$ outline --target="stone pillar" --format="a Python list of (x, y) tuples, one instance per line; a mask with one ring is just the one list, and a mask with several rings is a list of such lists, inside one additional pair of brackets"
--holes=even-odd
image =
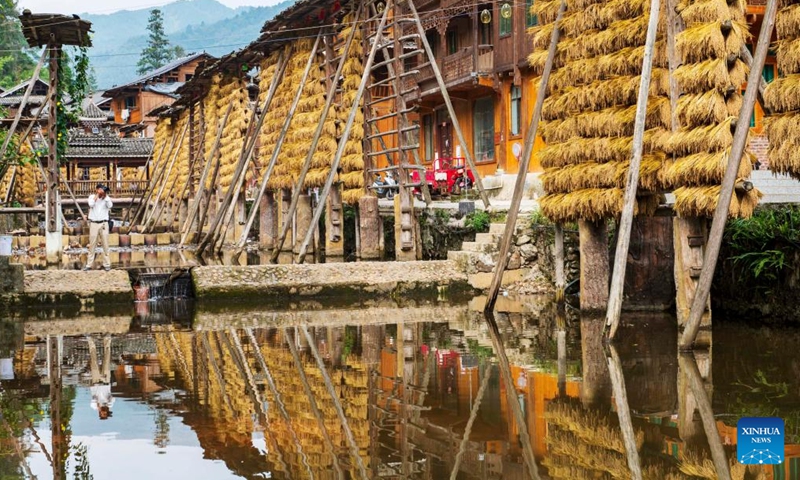
[(334, 261), (338, 258), (344, 256), (344, 222), (343, 207), (339, 188), (332, 188), (326, 203), (326, 227), (325, 250), (326, 262), (329, 257)]
[(270, 250), (274, 248), (275, 240), (278, 224), (277, 225), (278, 211), (273, 192), (269, 191), (262, 196), (259, 208), (259, 248), (263, 250)]
[(50, 200), (56, 205), (55, 212), (55, 228), (51, 230), (51, 217), (52, 213), (50, 208), (45, 208), (45, 224), (48, 226), (45, 230), (45, 237), (46, 259), (48, 265), (56, 265), (60, 264), (62, 256), (62, 242), (63, 220), (60, 204), (61, 205), (60, 195), (58, 191), (48, 191), (47, 196), (55, 196), (55, 200)]
[(416, 250), (418, 246), (416, 242), (416, 238), (417, 221), (414, 214), (414, 210), (410, 201), (404, 201), (402, 193), (408, 189), (400, 188), (400, 193), (394, 197), (395, 229), (395, 252), (397, 261), (413, 261), (417, 260)]
[[(675, 217), (673, 221), (674, 263), (674, 278), (676, 289), (676, 311), (679, 329), (682, 329), (688, 318), (693, 300), (696, 287), (704, 263), (705, 246), (708, 235), (706, 219), (697, 218), (685, 218)], [(708, 347), (710, 344), (711, 314), (710, 301), (702, 318), (700, 330), (695, 345)]]
[[(279, 209), (278, 221), (279, 231), (283, 229), (291, 202), (291, 190), (287, 189), (281, 189)], [(292, 251), (294, 243), (294, 223), (292, 219), (290, 219), (289, 227), (281, 251)]]
[(605, 311), (607, 307), (609, 291), (609, 255), (607, 229), (606, 222), (602, 221), (597, 223), (579, 220), (580, 260), (580, 307), (582, 311)]
[(371, 196), (364, 196), (359, 201), (359, 223), (360, 245), (360, 256), (362, 260), (374, 260), (381, 259), (383, 255), (383, 231), (381, 218), (379, 212), (378, 201), (377, 197)]
[[(293, 252), (298, 254), (307, 233), (312, 226), (313, 212), (311, 197), (308, 195), (300, 195), (295, 216), (295, 226), (297, 233), (295, 237)], [(307, 252), (313, 256), (315, 249), (315, 244), (319, 234), (315, 234), (310, 243)]]

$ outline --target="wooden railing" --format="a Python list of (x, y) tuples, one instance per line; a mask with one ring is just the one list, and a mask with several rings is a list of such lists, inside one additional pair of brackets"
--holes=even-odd
[[(93, 180), (73, 180), (67, 182), (73, 193), (79, 200), (85, 199), (90, 195), (95, 193), (97, 184), (102, 183), (106, 184), (110, 189), (109, 195), (112, 199), (117, 198), (131, 197), (139, 195), (149, 186), (149, 180), (127, 180), (108, 182), (100, 182)], [(60, 185), (60, 191), (62, 198), (68, 198), (69, 194), (67, 187), (63, 182)], [(38, 182), (38, 193), (43, 196), (45, 189), (45, 182)]]
[(448, 82), (471, 76), (474, 64), (473, 51), (472, 46), (463, 48), (461, 51), (445, 57), (441, 69), (445, 82)]
[(487, 74), (493, 72), (493, 58), (494, 60), (493, 45), (479, 45), (478, 48), (477, 69), (477, 73), (482, 74)]

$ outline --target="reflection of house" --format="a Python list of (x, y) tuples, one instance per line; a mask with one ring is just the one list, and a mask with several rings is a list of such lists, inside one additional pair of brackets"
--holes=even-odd
[(104, 97), (111, 99), (111, 109), (114, 114), (114, 121), (123, 126), (119, 129), (124, 133), (138, 130), (142, 130), (145, 137), (150, 137), (154, 135), (157, 118), (148, 116), (149, 112), (159, 107), (172, 104), (176, 98), (175, 90), (185, 82), (193, 77), (195, 70), (201, 62), (213, 57), (202, 52), (193, 54), (177, 59), (126, 84), (114, 87), (103, 93)]

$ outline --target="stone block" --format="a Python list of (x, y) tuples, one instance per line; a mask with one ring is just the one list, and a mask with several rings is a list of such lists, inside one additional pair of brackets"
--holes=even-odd
[(130, 235), (130, 245), (133, 246), (140, 246), (144, 245), (144, 235), (143, 235), (139, 233), (133, 233), (131, 234)]
[[(494, 273), (487, 272), (473, 273), (468, 277), (470, 285), (474, 288), (482, 290), (488, 289)], [(530, 269), (518, 269), (516, 270), (505, 271), (501, 282), (501, 286), (506, 286), (522, 280)]]
[(169, 245), (171, 242), (171, 234), (167, 233), (160, 233), (156, 234), (156, 244), (159, 245)]
[(108, 243), (109, 247), (118, 247), (119, 245), (119, 234), (117, 233), (110, 233), (108, 236)]

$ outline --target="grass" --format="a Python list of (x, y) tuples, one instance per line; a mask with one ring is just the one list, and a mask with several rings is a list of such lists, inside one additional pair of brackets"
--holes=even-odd
[(492, 220), (490, 215), (487, 211), (477, 210), (468, 214), (465, 219), (465, 226), (473, 230), (477, 233), (488, 232), (490, 224)]

